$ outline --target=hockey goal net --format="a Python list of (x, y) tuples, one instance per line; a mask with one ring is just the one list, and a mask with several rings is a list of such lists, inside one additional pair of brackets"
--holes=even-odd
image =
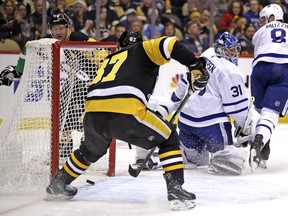
[[(0, 191), (19, 191), (44, 189), (48, 184), (49, 180), (66, 160), (72, 151), (80, 145), (81, 139), (83, 139), (83, 127), (82, 123), (84, 112), (84, 105), (87, 89), (91, 80), (95, 76), (100, 65), (104, 58), (112, 52), (116, 51), (117, 45), (113, 42), (61, 42), (54, 39), (43, 39), (35, 41), (31, 41), (27, 43), (26, 60), (23, 74), (16, 92), (11, 101), (8, 116), (5, 117), (0, 128), (0, 171), (1, 175), (0, 182)], [(115, 141), (112, 141), (110, 148), (107, 154), (94, 164), (90, 166), (91, 172), (101, 172), (113, 177), (115, 170)]]

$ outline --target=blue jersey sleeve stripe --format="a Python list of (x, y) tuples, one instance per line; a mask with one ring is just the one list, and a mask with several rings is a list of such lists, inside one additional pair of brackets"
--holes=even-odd
[(248, 108), (249, 107), (245, 107), (245, 108), (231, 112), (228, 112), (227, 115), (230, 115), (239, 113), (247, 110)]
[(243, 99), (239, 101), (237, 101), (233, 103), (223, 103), (223, 106), (231, 106), (242, 103), (249, 100), (247, 99), (249, 98), (244, 98), (246, 99)]
[(227, 114), (223, 112), (224, 113), (220, 113), (206, 116), (205, 117), (197, 118), (190, 116), (182, 112), (181, 111), (180, 116), (188, 120), (196, 122), (200, 122), (209, 120), (217, 118), (226, 117), (227, 117)]

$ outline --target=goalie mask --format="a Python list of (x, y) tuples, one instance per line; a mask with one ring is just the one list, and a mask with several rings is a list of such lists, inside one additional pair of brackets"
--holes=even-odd
[(65, 25), (67, 28), (69, 23), (69, 19), (68, 17), (65, 13), (61, 12), (57, 12), (53, 14), (52, 15), (49, 21), (49, 27), (51, 27), (53, 25)]
[(241, 50), (241, 46), (237, 38), (233, 35), (227, 32), (224, 32), (219, 35), (214, 46), (214, 49), (217, 57), (222, 57), (235, 64), (236, 65), (238, 65), (238, 60)]
[(137, 32), (130, 31), (126, 31), (124, 32), (123, 32), (118, 41), (120, 47), (123, 48), (138, 42), (142, 42), (143, 41), (141, 33)]

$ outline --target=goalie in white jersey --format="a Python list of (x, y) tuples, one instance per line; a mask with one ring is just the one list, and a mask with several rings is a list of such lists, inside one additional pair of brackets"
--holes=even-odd
[[(248, 97), (245, 91), (244, 80), (243, 74), (237, 64), (241, 48), (236, 37), (226, 32), (219, 35), (214, 48), (210, 48), (201, 55), (207, 59), (206, 68), (210, 74), (210, 79), (205, 89), (192, 95), (181, 111), (178, 124), (179, 130), (179, 134), (183, 153), (189, 163), (199, 166), (208, 165), (208, 172), (213, 174), (228, 175), (240, 175), (244, 173), (248, 157), (247, 153), (243, 148), (233, 146), (232, 128), (230, 117), (234, 119), (236, 127), (239, 129), (237, 135), (241, 134), (248, 112)], [(171, 98), (173, 105), (171, 103), (159, 105), (157, 109), (164, 117), (174, 111), (187, 92), (189, 85), (186, 79), (182, 78)], [(256, 115), (253, 122), (257, 122), (257, 113), (254, 109), (251, 113)]]
[(263, 8), (260, 14), (260, 19), (266, 21), (261, 25), (263, 25), (255, 34), (252, 41), (254, 45), (254, 53), (255, 57), (252, 64), (253, 69), (251, 77), (251, 93), (255, 98), (255, 107), (260, 112), (261, 116), (259, 123), (257, 124), (255, 140), (251, 146), (251, 152), (254, 152), (250, 160), (250, 164), (255, 165), (255, 167), (262, 166), (266, 166), (266, 161), (268, 160), (270, 152), (269, 142), (273, 132), (278, 123), (278, 116), (282, 117), (286, 115), (288, 106), (288, 24), (283, 22), (283, 18), (284, 14), (282, 8), (276, 4), (270, 4)]

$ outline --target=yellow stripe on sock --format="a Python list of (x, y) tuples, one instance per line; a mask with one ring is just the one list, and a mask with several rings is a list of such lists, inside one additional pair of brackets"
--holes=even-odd
[(179, 169), (184, 169), (184, 164), (179, 164), (171, 166), (170, 166), (163, 168), (165, 172), (171, 171)]
[(77, 163), (75, 164), (81, 168), (86, 170), (89, 166), (85, 165), (79, 161), (77, 159), (75, 156), (74, 151), (71, 155), (71, 157), (74, 163)]
[(75, 178), (76, 178), (80, 175), (74, 173), (74, 172), (70, 170), (68, 166), (67, 167), (66, 162), (63, 167), (66, 172), (71, 176)]
[(162, 159), (166, 157), (168, 157), (173, 155), (177, 156), (175, 155), (181, 155), (181, 150), (173, 150), (175, 151), (170, 151), (159, 155), (159, 158)]

